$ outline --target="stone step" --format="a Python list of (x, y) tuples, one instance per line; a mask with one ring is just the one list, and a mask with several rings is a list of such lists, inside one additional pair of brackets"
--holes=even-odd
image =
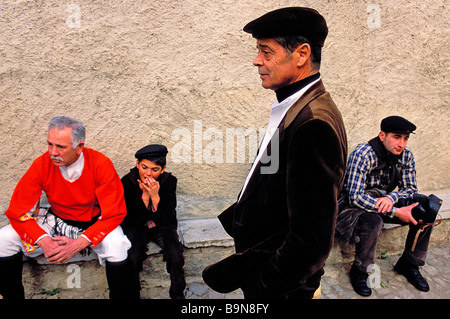
[[(69, 298), (95, 298), (108, 297), (108, 291), (104, 267), (100, 266), (94, 253), (84, 256), (78, 255), (67, 264), (49, 265), (43, 256), (36, 259), (27, 261), (24, 266), (24, 286), (28, 297), (37, 298), (50, 294), (58, 289), (62, 289)], [(187, 282), (202, 282), (201, 273), (206, 266), (222, 259), (234, 253), (234, 244), (232, 238), (224, 231), (217, 218), (198, 218), (179, 221), (179, 233), (180, 239), (185, 248), (185, 273)], [(166, 287), (170, 286), (170, 280), (158, 246), (150, 242), (148, 254), (141, 276), (141, 282), (142, 288), (151, 290), (152, 287)], [(409, 226), (385, 225), (377, 246), (377, 255), (383, 254), (394, 255), (402, 252)], [(433, 230), (430, 245), (445, 245), (450, 243), (449, 229), (450, 221), (450, 190), (445, 191), (438, 191), (432, 192), (445, 201), (439, 213), (443, 219), (442, 223)], [(327, 267), (340, 267), (344, 264), (352, 261), (354, 247), (350, 245), (342, 247), (335, 243), (327, 261)]]
[[(30, 260), (24, 264), (24, 284), (28, 297), (39, 298), (41, 293), (48, 294), (58, 289), (63, 289), (65, 298), (108, 298), (108, 292), (104, 267), (100, 266), (95, 255), (90, 255), (90, 260), (78, 261), (68, 264), (52, 265), (34, 260)], [(200, 247), (197, 242), (195, 248), (186, 248), (184, 253), (186, 281), (190, 283), (195, 282), (202, 282), (201, 273), (206, 266), (222, 259), (234, 253), (234, 246), (230, 245), (229, 241), (224, 241), (224, 246), (216, 240), (216, 245), (212, 245)], [(158, 247), (151, 243), (149, 255), (144, 264), (144, 268), (141, 274), (141, 283), (143, 291), (147, 290), (150, 294), (153, 287), (169, 287), (170, 279)], [(403, 248), (403, 243), (406, 236), (407, 226), (403, 226), (384, 230), (380, 238), (376, 256), (386, 252), (390, 256), (400, 253)], [(327, 268), (340, 268), (344, 264), (352, 261), (352, 247), (347, 245), (344, 249), (335, 244), (327, 261)], [(436, 227), (431, 239), (431, 245), (449, 244), (449, 230), (450, 220), (446, 219), (440, 226)], [(78, 271), (79, 281), (76, 281)]]

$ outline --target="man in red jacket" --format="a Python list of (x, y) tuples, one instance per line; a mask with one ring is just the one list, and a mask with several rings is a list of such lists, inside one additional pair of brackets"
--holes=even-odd
[[(131, 281), (127, 251), (132, 245), (119, 226), (126, 214), (123, 188), (119, 177), (111, 161), (102, 153), (84, 147), (85, 137), (85, 129), (82, 123), (72, 118), (60, 116), (52, 119), (49, 124), (48, 135), (48, 151), (35, 160), (16, 186), (8, 209), (5, 213), (11, 223), (0, 230), (0, 293), (5, 298), (24, 298), (24, 289), (22, 283), (22, 254), (33, 257), (43, 254), (50, 263), (65, 263), (89, 245), (98, 256), (101, 264), (105, 266), (110, 293), (110, 298), (127, 298), (136, 296)], [(43, 191), (51, 208), (40, 208), (40, 199)]]

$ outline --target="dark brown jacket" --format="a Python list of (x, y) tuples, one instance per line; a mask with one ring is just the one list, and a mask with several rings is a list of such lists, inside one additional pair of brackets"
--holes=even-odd
[[(343, 183), (347, 154), (347, 141), (342, 116), (320, 80), (310, 88), (289, 110), (279, 126), (279, 168), (274, 174), (261, 174), (261, 162), (259, 162), (240, 200), (222, 213), (219, 218), (226, 231), (234, 238), (236, 254), (206, 268), (203, 274), (206, 283), (217, 291), (226, 292), (242, 287), (247, 297), (269, 297), (284, 298), (296, 296), (311, 296), (319, 285), (323, 271), (323, 267), (332, 247), (338, 206), (337, 201)], [(272, 141), (268, 145), (269, 150), (273, 149)]]

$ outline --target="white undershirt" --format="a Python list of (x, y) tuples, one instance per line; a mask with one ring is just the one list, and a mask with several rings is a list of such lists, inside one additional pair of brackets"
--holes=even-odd
[(69, 166), (65, 166), (59, 167), (61, 173), (64, 179), (72, 183), (78, 179), (81, 175), (84, 167), (84, 155), (82, 152), (81, 154), (77, 160)]
[(287, 98), (280, 102), (276, 102), (272, 104), (270, 117), (269, 121), (264, 138), (259, 149), (259, 151), (248, 174), (238, 200), (240, 200), (254, 171), (257, 164), (260, 160), (266, 149), (269, 142), (272, 138), (274, 134), (277, 130), (281, 122), (292, 105), (302, 97), (302, 96), (309, 88), (320, 80), (319, 78), (298, 91)]

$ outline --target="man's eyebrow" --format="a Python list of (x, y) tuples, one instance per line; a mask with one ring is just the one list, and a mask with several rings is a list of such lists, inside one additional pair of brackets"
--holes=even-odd
[(255, 47), (258, 49), (263, 49), (268, 50), (272, 52), (274, 52), (274, 51), (271, 46), (264, 44), (259, 44)]
[(50, 145), (54, 145), (60, 148), (64, 148), (67, 146), (51, 143), (53, 142), (48, 141), (46, 142)]

